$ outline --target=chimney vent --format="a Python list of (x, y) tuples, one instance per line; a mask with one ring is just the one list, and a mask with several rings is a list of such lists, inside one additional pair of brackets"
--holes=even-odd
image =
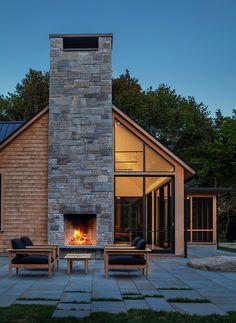
[(98, 50), (98, 46), (99, 42), (98, 41), (98, 37), (95, 37), (88, 36), (84, 37), (67, 37), (63, 38), (63, 50), (72, 50), (70, 51), (79, 50), (86, 50), (84, 51), (91, 50)]

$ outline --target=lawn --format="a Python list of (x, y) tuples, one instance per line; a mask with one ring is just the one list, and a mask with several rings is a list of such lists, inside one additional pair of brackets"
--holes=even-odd
[(219, 250), (221, 250), (231, 252), (236, 253), (236, 248), (224, 247), (219, 246)]
[(0, 308), (0, 323), (37, 323), (41, 322), (45, 323), (49, 322), (74, 323), (72, 322), (91, 323), (100, 323), (108, 322), (116, 323), (131, 322), (139, 323), (137, 322), (148, 323), (160, 322), (171, 323), (214, 323), (218, 322), (223, 323), (225, 322), (236, 323), (236, 312), (231, 312), (226, 316), (219, 316), (215, 315), (207, 316), (195, 316), (185, 315), (178, 313), (155, 312), (150, 310), (129, 310), (127, 314), (92, 313), (89, 317), (82, 319), (71, 318), (59, 319), (52, 319), (51, 316), (56, 307), (52, 306), (38, 305), (13, 305), (10, 307)]

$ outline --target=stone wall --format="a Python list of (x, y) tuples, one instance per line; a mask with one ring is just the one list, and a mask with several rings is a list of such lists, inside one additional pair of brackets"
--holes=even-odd
[(64, 214), (97, 214), (97, 245), (101, 246), (105, 243), (112, 241), (113, 222), (112, 217), (113, 202), (112, 179), (112, 93), (111, 60), (111, 49), (112, 39), (111, 35), (99, 35), (99, 50), (77, 50), (71, 51), (63, 50), (63, 37), (70, 36), (53, 35), (49, 38), (51, 43), (50, 64), (50, 89), (49, 112), (49, 146), (48, 159), (49, 163), (48, 180), (48, 202), (49, 210), (48, 239), (50, 243), (64, 244)]

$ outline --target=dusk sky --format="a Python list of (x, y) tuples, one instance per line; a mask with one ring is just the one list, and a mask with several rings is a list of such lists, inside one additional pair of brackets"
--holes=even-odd
[(49, 71), (49, 33), (113, 33), (113, 77), (120, 75), (128, 68), (132, 76), (138, 79), (144, 90), (151, 86), (156, 89), (162, 82), (176, 90), (177, 94), (185, 96), (193, 96), (198, 103), (203, 102), (213, 114), (219, 107), (223, 114), (230, 116), (233, 108), (236, 108), (236, 0), (230, 0), (85, 0), (6, 0), (0, 2), (0, 31), (1, 35), (0, 58), (0, 94), (6, 95), (8, 91), (13, 92), (16, 84), (22, 80), (30, 68), (45, 71)]

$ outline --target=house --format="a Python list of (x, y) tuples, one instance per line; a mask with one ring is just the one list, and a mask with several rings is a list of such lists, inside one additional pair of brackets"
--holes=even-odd
[[(112, 71), (111, 64), (112, 34), (87, 34), (71, 35), (57, 34), (50, 36), (50, 85), (49, 106), (21, 126), (3, 141), (0, 146), (1, 204), (0, 229), (0, 253), (4, 252), (13, 237), (28, 235), (37, 243), (58, 243), (62, 247), (79, 248), (102, 248), (106, 243), (130, 241), (134, 236), (143, 236), (153, 251), (168, 252), (183, 256), (185, 248), (186, 214), (185, 209), (186, 205), (191, 206), (189, 228), (189, 240), (216, 242), (216, 192), (203, 192), (199, 195), (189, 191), (187, 201), (184, 186), (185, 182), (195, 174), (193, 168), (178, 157), (112, 104)], [(202, 205), (201, 218), (207, 216), (207, 223), (200, 223), (195, 227), (194, 221), (196, 201)], [(195, 231), (209, 230), (207, 237), (198, 235), (196, 239)], [(208, 199), (201, 202), (195, 198), (204, 198)]]

